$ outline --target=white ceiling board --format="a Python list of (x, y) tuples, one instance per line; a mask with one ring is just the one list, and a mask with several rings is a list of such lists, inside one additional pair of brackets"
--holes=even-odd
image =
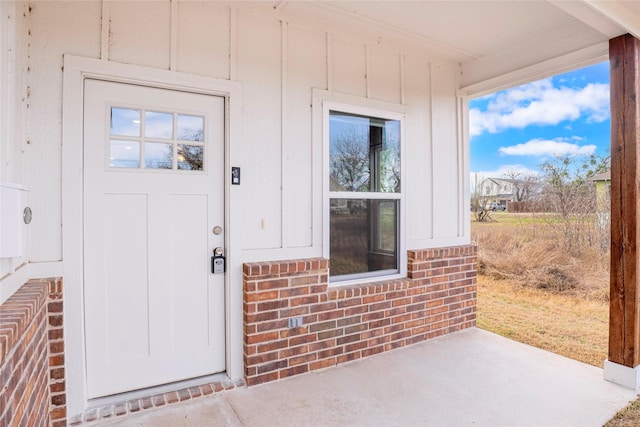
[(623, 2), (623, 5), (633, 12), (638, 15), (640, 15), (640, 1), (636, 0), (629, 0)]
[[(381, 21), (364, 16), (336, 6), (336, 2), (306, 1), (295, 1), (288, 3), (283, 12), (283, 16), (294, 19), (301, 18), (308, 22), (320, 23), (329, 31), (340, 33), (348, 32), (357, 33), (374, 40), (380, 45), (389, 44), (393, 45), (399, 43), (412, 49), (416, 49), (441, 60), (459, 62), (476, 57), (475, 54), (465, 49), (460, 49), (452, 45), (427, 38), (418, 33), (395, 26), (386, 21)], [(386, 4), (387, 8), (393, 7), (398, 2), (372, 2)]]
[(621, 27), (627, 32), (633, 35), (637, 38), (640, 38), (640, 6), (638, 1), (613, 1), (591, 0), (585, 0), (591, 7), (610, 19), (616, 24)]
[(564, 24), (573, 18), (565, 13), (561, 13), (554, 7), (546, 2), (539, 1), (505, 2), (453, 1), (336, 1), (324, 3), (336, 9), (375, 22), (379, 22), (391, 27), (466, 53), (470, 56), (477, 57), (498, 49), (502, 46), (540, 32), (545, 32)]
[(522, 76), (541, 78), (603, 60), (602, 47), (612, 38), (628, 32), (640, 38), (640, 0), (542, 0), (518, 1), (464, 0), (460, 1), (400, 0), (371, 1), (367, 0), (312, 0), (306, 1), (283, 0), (275, 2), (226, 2), (240, 7), (247, 8), (284, 20), (336, 35), (355, 36), (368, 45), (410, 54), (417, 54), (430, 61), (455, 67), (460, 66), (463, 73), (460, 80), (463, 87), (487, 86), (484, 82), (499, 81), (504, 85), (506, 76), (513, 81), (521, 81)]
[[(577, 51), (585, 49), (607, 40), (602, 34), (577, 21), (572, 21), (559, 27), (505, 47), (491, 54), (473, 61), (469, 61), (462, 64), (462, 86), (473, 85), (500, 75), (514, 72), (554, 58), (559, 58)], [(550, 70), (552, 74), (556, 70)]]
[(461, 85), (460, 94), (464, 96), (477, 97), (541, 79), (579, 68), (588, 66), (608, 59), (608, 42), (602, 42), (596, 45), (558, 57), (550, 59), (522, 68), (509, 72), (503, 73), (471, 85)]
[(621, 34), (621, 30), (619, 26), (614, 23), (609, 19), (591, 7), (585, 1), (549, 0), (550, 3), (596, 30), (609, 38), (613, 38)]

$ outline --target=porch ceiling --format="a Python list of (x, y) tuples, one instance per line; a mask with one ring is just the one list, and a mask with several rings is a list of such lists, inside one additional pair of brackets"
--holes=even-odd
[(462, 64), (461, 86), (473, 95), (547, 76), (608, 58), (608, 39), (627, 33), (640, 37), (640, 2), (627, 0), (601, 1), (597, 0), (477, 1), (412, 1), (398, 0), (376, 1), (283, 1), (255, 2), (252, 7), (268, 7), (280, 14), (291, 16), (301, 16), (339, 28), (345, 28), (375, 37), (379, 45), (402, 43), (444, 60)]

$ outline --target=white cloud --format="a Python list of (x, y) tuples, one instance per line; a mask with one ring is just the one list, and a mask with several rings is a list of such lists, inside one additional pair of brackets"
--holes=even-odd
[(609, 85), (598, 83), (590, 83), (581, 88), (575, 88), (563, 86), (555, 88), (553, 81), (549, 78), (495, 94), (484, 98), (489, 100), (485, 111), (475, 108), (470, 108), (470, 136), (476, 136), (486, 132), (497, 133), (510, 128), (516, 128), (521, 129), (530, 125), (555, 125), (568, 120), (577, 120), (581, 118), (587, 122), (601, 122), (609, 118)]
[[(500, 147), (498, 151), (502, 154), (507, 155), (536, 156), (540, 157), (547, 156), (582, 155), (589, 155), (594, 154), (597, 148), (596, 145), (585, 145), (581, 146), (578, 144), (569, 142), (565, 139), (561, 138), (557, 138), (552, 140), (536, 139), (531, 140), (525, 143), (504, 147)], [(573, 137), (571, 141), (579, 141), (584, 139), (579, 137)]]

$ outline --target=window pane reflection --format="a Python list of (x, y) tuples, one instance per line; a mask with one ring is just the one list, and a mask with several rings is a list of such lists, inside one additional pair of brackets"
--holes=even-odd
[(150, 138), (173, 139), (173, 114), (147, 111), (145, 114), (145, 137)]
[(178, 139), (186, 141), (204, 141), (204, 117), (200, 116), (182, 115), (178, 115), (177, 121), (178, 133)]
[(163, 169), (189, 171), (204, 171), (205, 140), (204, 136), (205, 116), (196, 115), (173, 112), (149, 111), (144, 109), (135, 109), (123, 107), (111, 107), (110, 131), (113, 139), (108, 140), (110, 155), (109, 167), (120, 168), (141, 168), (155, 170)]
[(203, 170), (203, 156), (204, 146), (199, 146), (180, 144), (179, 143), (177, 153), (177, 166), (179, 170)]
[(172, 169), (173, 165), (172, 144), (158, 143), (145, 143), (145, 168), (150, 169)]
[(139, 110), (113, 107), (111, 110), (111, 115), (110, 132), (112, 135), (125, 136), (132, 136), (136, 137), (140, 136), (140, 122), (141, 114)]
[(390, 120), (360, 116), (351, 114), (331, 111), (330, 116), (330, 191), (400, 193), (400, 122), (396, 120)]
[(109, 163), (110, 167), (123, 168), (138, 168), (140, 165), (140, 149), (138, 141), (130, 141), (110, 140), (110, 159)]
[(398, 228), (397, 213), (398, 200), (346, 199), (330, 199), (330, 271), (332, 277), (364, 273), (383, 270), (397, 270), (397, 232)]

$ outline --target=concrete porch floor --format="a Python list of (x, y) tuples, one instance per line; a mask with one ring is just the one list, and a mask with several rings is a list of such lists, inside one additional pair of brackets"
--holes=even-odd
[(636, 398), (636, 392), (605, 381), (601, 369), (507, 339), (477, 328), (473, 328), (415, 345), (343, 365), (263, 385), (227, 391), (203, 398), (105, 422), (100, 425), (143, 426), (345, 426), (564, 426), (601, 426), (626, 404)]

